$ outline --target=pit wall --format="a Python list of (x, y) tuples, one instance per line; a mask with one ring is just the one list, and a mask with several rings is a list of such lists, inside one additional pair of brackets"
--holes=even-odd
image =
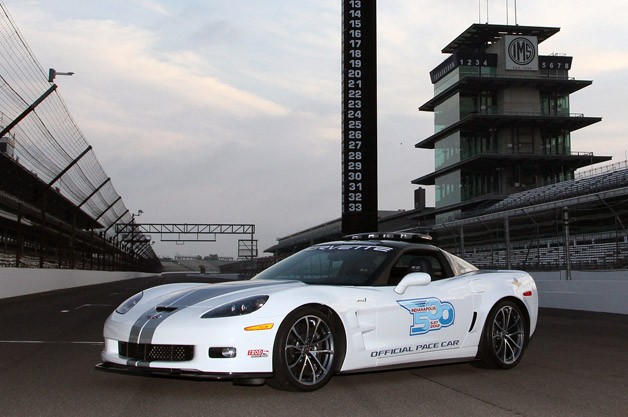
[(539, 303), (540, 307), (624, 314), (628, 314), (628, 271), (571, 271), (571, 280), (567, 280), (566, 271), (544, 272), (530, 272), (535, 280), (539, 294)]
[(12, 268), (1, 267), (0, 270), (0, 299), (30, 294), (110, 282), (155, 275), (155, 274), (135, 272), (123, 272), (80, 270), (56, 269)]
[[(613, 313), (628, 314), (628, 271), (571, 271), (571, 280), (566, 280), (566, 271), (554, 272), (532, 272), (539, 292), (539, 303), (541, 307)], [(105, 283), (154, 275), (149, 273), (51, 269), (11, 268), (0, 268), (0, 299), (62, 289)]]

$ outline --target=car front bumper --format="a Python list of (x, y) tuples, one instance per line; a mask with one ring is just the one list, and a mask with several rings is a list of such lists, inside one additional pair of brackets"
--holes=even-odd
[(254, 380), (270, 378), (274, 375), (268, 372), (246, 373), (214, 372), (204, 372), (193, 370), (189, 370), (173, 368), (155, 368), (140, 366), (122, 365), (110, 362), (103, 362), (95, 365), (95, 369), (100, 371), (141, 376), (171, 378), (181, 379), (200, 380)]

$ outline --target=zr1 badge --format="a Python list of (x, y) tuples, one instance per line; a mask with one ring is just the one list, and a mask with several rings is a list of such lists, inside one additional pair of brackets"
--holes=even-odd
[(446, 327), (450, 326), (454, 323), (455, 315), (455, 310), (452, 304), (448, 302), (443, 302), (436, 298), (423, 298), (419, 299), (414, 299), (397, 301), (399, 305), (406, 309), (413, 317), (413, 321), (410, 327), (410, 336), (426, 334), (431, 331), (436, 331)]

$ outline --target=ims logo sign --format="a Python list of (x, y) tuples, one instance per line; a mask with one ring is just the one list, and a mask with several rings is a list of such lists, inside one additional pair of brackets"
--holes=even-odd
[(521, 36), (505, 36), (506, 60), (506, 70), (538, 70), (537, 37)]

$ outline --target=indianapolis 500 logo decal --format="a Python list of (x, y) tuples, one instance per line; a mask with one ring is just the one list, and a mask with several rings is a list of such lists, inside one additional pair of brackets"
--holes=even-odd
[(455, 311), (453, 305), (448, 302), (442, 302), (436, 298), (423, 298), (421, 299), (416, 299), (397, 301), (399, 305), (406, 309), (409, 313), (413, 315), (413, 323), (410, 328), (410, 336), (426, 334), (431, 331), (435, 331), (453, 324), (455, 317)]

